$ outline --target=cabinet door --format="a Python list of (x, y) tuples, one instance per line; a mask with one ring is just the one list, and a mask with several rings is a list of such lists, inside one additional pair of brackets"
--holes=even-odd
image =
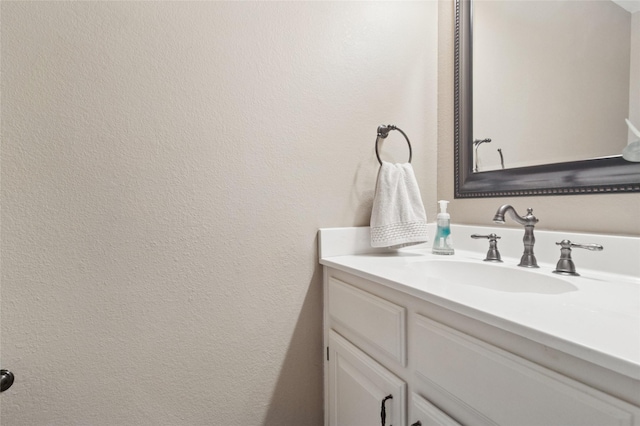
[(412, 392), (411, 404), (409, 412), (409, 419), (411, 426), (459, 426), (461, 425), (439, 409), (427, 400)]
[(334, 331), (329, 330), (329, 426), (365, 426), (380, 425), (383, 406), (386, 416), (385, 425), (400, 426), (405, 425), (406, 419), (405, 411), (406, 403), (406, 384), (392, 373)]
[(567, 426), (640, 425), (640, 409), (569, 378), (423, 316), (416, 315), (414, 325), (416, 376), (424, 384), (456, 404), (460, 410), (476, 414), (474, 424), (491, 424), (524, 426), (557, 425)]

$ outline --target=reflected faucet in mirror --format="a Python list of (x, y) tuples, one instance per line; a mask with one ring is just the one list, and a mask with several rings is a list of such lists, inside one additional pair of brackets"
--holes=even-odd
[(489, 143), (492, 141), (491, 138), (487, 138), (483, 139), (477, 139), (473, 141), (474, 148), (475, 154), (475, 163), (474, 172), (478, 172), (479, 171), (478, 162), (478, 148), (481, 144), (485, 143)]

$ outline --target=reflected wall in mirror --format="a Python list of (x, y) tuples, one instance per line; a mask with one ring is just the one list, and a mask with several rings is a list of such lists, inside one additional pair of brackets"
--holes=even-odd
[(455, 198), (524, 195), (550, 195), (603, 192), (640, 192), (640, 163), (629, 163), (619, 156), (631, 138), (624, 118), (640, 122), (639, 62), (640, 58), (640, 12), (633, 13), (608, 0), (495, 1), (485, 0), (456, 0), (455, 79)]
[(501, 148), (506, 168), (520, 167), (619, 155), (628, 143), (626, 117), (637, 123), (637, 118), (629, 115), (632, 13), (609, 0), (599, 1), (558, 0), (554, 1), (498, 1), (474, 0), (473, 5), (473, 116), (474, 138), (492, 138), (492, 143), (473, 150), (479, 172), (503, 168), (497, 150)]

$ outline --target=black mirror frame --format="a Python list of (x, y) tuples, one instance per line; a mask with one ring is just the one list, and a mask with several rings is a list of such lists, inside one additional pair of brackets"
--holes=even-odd
[(619, 156), (492, 171), (473, 173), (473, 147), (472, 96), (473, 92), (472, 77), (472, 7), (471, 0), (455, 0), (454, 103), (454, 142), (455, 198), (479, 198), (488, 197), (616, 193), (640, 192), (640, 163), (627, 162)]

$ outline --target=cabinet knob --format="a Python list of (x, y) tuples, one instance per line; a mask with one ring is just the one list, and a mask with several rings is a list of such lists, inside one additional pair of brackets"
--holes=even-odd
[(417, 421), (410, 426), (422, 426), (422, 423), (419, 421)]

